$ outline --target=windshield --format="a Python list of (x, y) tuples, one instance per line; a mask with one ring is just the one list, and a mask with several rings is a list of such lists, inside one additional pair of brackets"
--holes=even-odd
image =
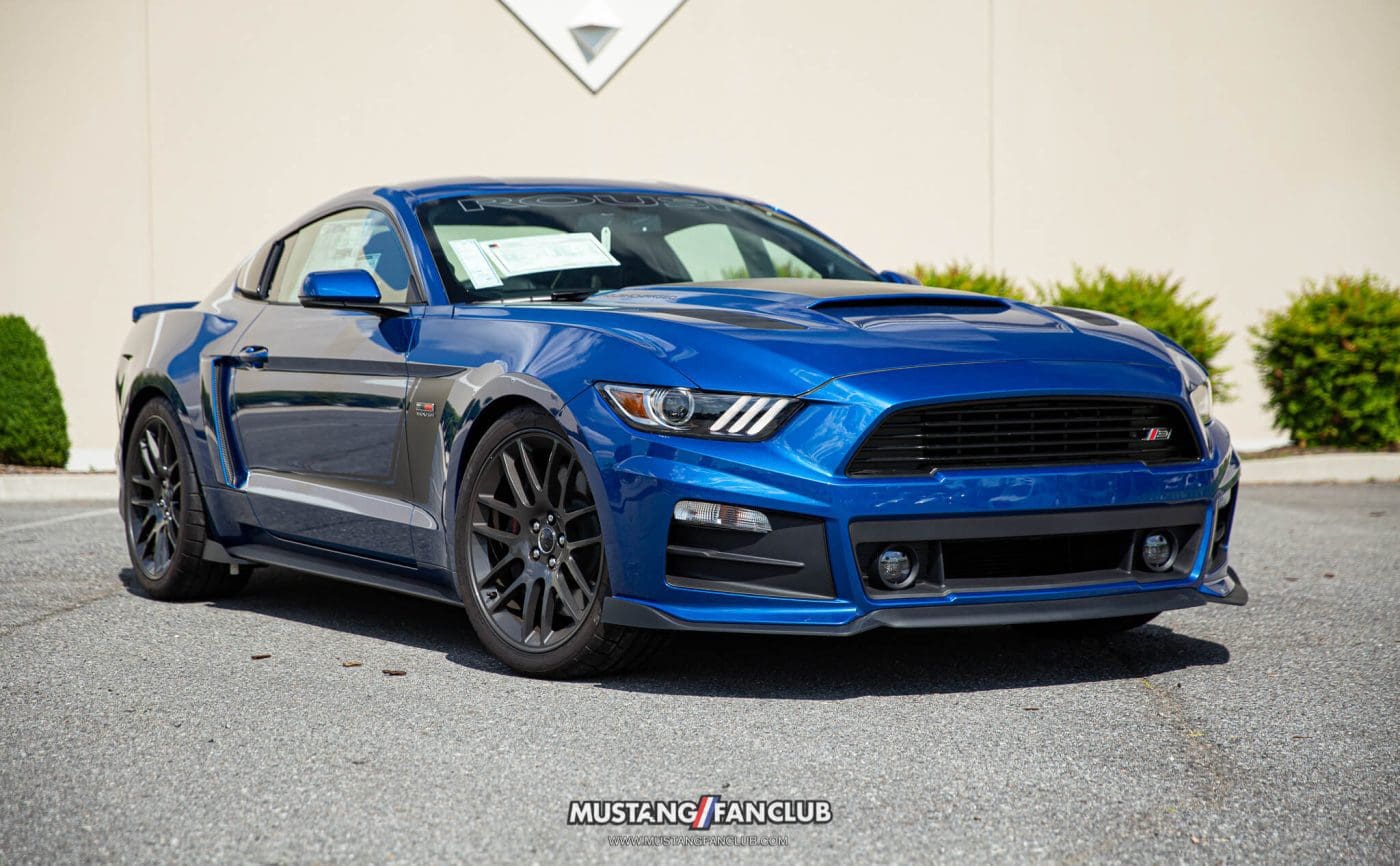
[(784, 277), (877, 280), (877, 275), (836, 245), (789, 217), (743, 201), (706, 196), (592, 193), (544, 193), (437, 200), (420, 206), (418, 213), (449, 297), (454, 302), (583, 293), (641, 285), (765, 277)]

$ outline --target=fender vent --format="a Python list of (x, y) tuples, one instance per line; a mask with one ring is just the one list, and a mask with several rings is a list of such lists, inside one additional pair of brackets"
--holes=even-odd
[(211, 365), (207, 413), (217, 455), (221, 481), (225, 486), (238, 487), (244, 482), (232, 441), (230, 399), (233, 370), (227, 360), (215, 359)]

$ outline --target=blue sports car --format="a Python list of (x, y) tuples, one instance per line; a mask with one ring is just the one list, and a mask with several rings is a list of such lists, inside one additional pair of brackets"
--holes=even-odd
[(202, 301), (138, 306), (117, 369), (122, 515), (139, 585), (155, 599), (187, 599), (237, 591), (255, 566), (276, 565), (463, 605), (483, 645), (520, 673), (557, 677), (614, 671), (643, 657), (670, 629), (846, 636), (873, 628), (1024, 624), (1079, 632), (1130, 629), (1169, 609), (1247, 598), (1228, 561), (1240, 465), (1224, 426), (1212, 418), (1211, 387), (1204, 369), (1172, 340), (1116, 316), (918, 286), (900, 274), (876, 271), (827, 236), (773, 206), (704, 190), (657, 184), (474, 178), (360, 190), (326, 203), (275, 234)]

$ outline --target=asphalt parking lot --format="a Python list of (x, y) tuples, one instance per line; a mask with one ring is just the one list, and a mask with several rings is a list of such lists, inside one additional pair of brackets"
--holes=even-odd
[(459, 609), (283, 571), (260, 572), (243, 596), (218, 603), (159, 604), (132, 590), (116, 512), (87, 503), (0, 506), (0, 863), (157, 862), (341, 863), (574, 862), (656, 859), (657, 850), (613, 847), (607, 837), (631, 831), (566, 824), (572, 799), (817, 798), (832, 801), (829, 825), (738, 830), (787, 839), (787, 848), (669, 852), (681, 859), (739, 856), (748, 861), (1395, 862), (1400, 859), (1400, 666), (1400, 485), (1246, 487), (1235, 534), (1235, 562), (1253, 597), (1246, 609), (1211, 606), (1166, 614), (1154, 625), (1114, 638), (1055, 641), (1008, 629), (874, 633), (851, 639), (702, 636), (679, 639), (645, 671), (603, 681), (543, 682), (514, 677), (479, 647)]

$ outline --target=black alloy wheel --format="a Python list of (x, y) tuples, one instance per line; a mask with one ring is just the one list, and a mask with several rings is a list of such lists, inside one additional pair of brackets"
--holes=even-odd
[(180, 460), (170, 428), (159, 415), (151, 415), (134, 434), (129, 448), (127, 477), (126, 522), (134, 562), (150, 580), (155, 581), (165, 577), (173, 562), (181, 540), (181, 504), (183, 495)]
[(207, 519), (198, 476), (176, 412), (165, 398), (155, 398), (145, 403), (137, 413), (123, 447), (119, 509), (125, 525), (128, 550), (139, 586), (150, 596), (168, 601), (225, 596), (238, 591), (247, 583), (247, 572), (234, 575), (226, 563), (204, 560)]
[(473, 583), (476, 600), (496, 634), (519, 650), (538, 652), (554, 648), (570, 638), (580, 628), (599, 590), (603, 564), (602, 537), (596, 507), (580, 464), (566, 441), (549, 431), (531, 430), (517, 433), (498, 445), (473, 487), (470, 530)]
[(616, 672), (640, 661), (663, 643), (666, 633), (603, 623), (602, 610), (610, 589), (602, 515), (577, 451), (558, 422), (539, 406), (519, 406), (504, 413), (489, 427), (470, 454), (456, 501), (455, 558), (457, 587), (474, 630), (486, 649), (517, 671), (534, 676), (561, 678)]

